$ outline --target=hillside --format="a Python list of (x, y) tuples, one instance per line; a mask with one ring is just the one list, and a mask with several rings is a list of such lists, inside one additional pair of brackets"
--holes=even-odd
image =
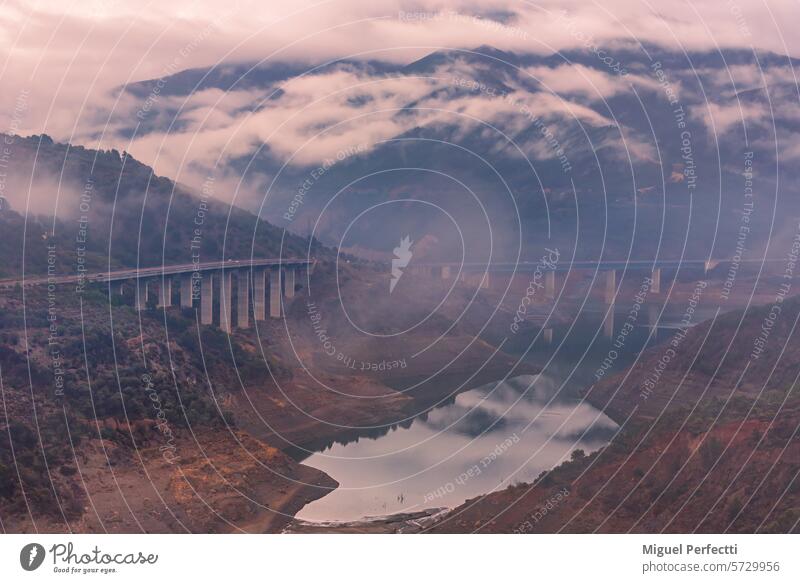
[[(176, 307), (135, 312), (131, 294), (109, 297), (106, 289), (91, 287), (79, 297), (69, 286), (57, 286), (52, 297), (45, 286), (0, 291), (0, 379), (3, 408), (0, 419), (0, 512), (5, 530), (13, 532), (184, 532), (279, 531), (304, 504), (324, 495), (338, 485), (325, 474), (297, 462), (297, 453), (328, 443), (384, 433), (457, 392), (517, 370), (522, 374), (536, 372), (479, 337), (479, 317), (454, 321), (467, 308), (484, 314), (485, 307), (474, 302), (469, 288), (455, 290), (448, 304), (453, 315), (437, 315), (403, 337), (402, 346), (393, 338), (366, 341), (350, 327), (340, 297), (349, 298), (361, 325), (398, 326), (407, 318), (421, 319), (447, 285), (429, 281), (426, 289), (407, 284), (392, 298), (383, 293), (387, 273), (365, 265), (351, 266), (319, 262), (310, 280), (297, 281), (297, 295), (286, 304), (286, 319), (271, 319), (226, 335), (216, 326), (200, 326), (195, 311)], [(371, 362), (427, 348), (426, 356), (404, 370), (359, 370), (324, 352), (309, 316), (309, 302), (325, 317), (325, 329), (341, 352)], [(432, 379), (411, 392), (404, 389), (418, 378)], [(440, 363), (450, 361), (445, 375)]]
[(763, 349), (754, 356), (754, 344), (760, 337), (771, 306), (733, 312), (695, 327), (647, 351), (631, 369), (597, 384), (586, 397), (624, 426), (609, 446), (587, 457), (577, 450), (571, 460), (543, 475), (534, 483), (525, 483), (469, 501), (449, 514), (432, 529), (437, 532), (797, 532), (800, 527), (800, 482), (797, 469), (800, 462), (800, 395), (795, 384), (800, 370), (798, 335), (794, 325), (800, 316), (800, 298), (786, 300)]
[[(0, 251), (5, 259), (0, 266), (0, 278), (19, 276), (24, 270), (27, 275), (47, 273), (49, 248), (55, 254), (54, 271), (63, 274), (75, 273), (82, 260), (91, 272), (116, 268), (192, 262), (194, 255), (200, 261), (225, 260), (229, 258), (307, 256), (309, 241), (288, 234), (251, 214), (221, 201), (228, 193), (218, 191), (212, 178), (201, 191), (195, 191), (154, 174), (153, 170), (125, 153), (95, 150), (54, 142), (47, 136), (22, 137), (1, 135), (11, 143), (6, 181), (6, 203), (0, 211)], [(314, 254), (324, 252), (315, 245)]]

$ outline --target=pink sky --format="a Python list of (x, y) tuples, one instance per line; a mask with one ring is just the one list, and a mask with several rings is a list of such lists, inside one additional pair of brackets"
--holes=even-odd
[[(122, 83), (160, 76), (169, 65), (181, 69), (205, 66), (231, 60), (300, 59), (312, 62), (334, 57), (377, 51), (373, 56), (395, 60), (410, 60), (440, 47), (470, 48), (485, 44), (516, 51), (548, 52), (581, 46), (574, 30), (603, 42), (613, 39), (651, 41), (679, 49), (712, 49), (716, 47), (753, 47), (800, 56), (800, 38), (793, 29), (800, 15), (800, 4), (795, 0), (698, 0), (668, 3), (639, 0), (570, 1), (474, 0), (405, 1), (401, 0), (260, 1), (242, 0), (218, 1), (177, 0), (154, 2), (126, 2), (111, 0), (45, 1), (11, 0), (0, 5), (0, 76), (4, 90), (0, 96), (0, 128), (7, 129), (19, 91), (28, 91), (28, 110), (22, 122), (23, 131), (44, 131), (68, 139), (76, 122), (109, 96), (107, 90)], [(470, 16), (515, 13), (517, 18), (506, 25)], [(569, 15), (572, 32), (557, 21), (565, 9)]]
[[(371, 58), (407, 62), (439, 49), (472, 48), (486, 44), (510, 51), (545, 53), (584, 47), (589, 39), (599, 44), (648, 42), (678, 51), (739, 47), (768, 50), (800, 57), (800, 36), (792, 33), (800, 15), (798, 0), (699, 0), (658, 3), (647, 0), (560, 1), (486, 0), (372, 0), (283, 1), (265, 0), (125, 2), (112, 0), (12, 1), (0, 5), (0, 130), (22, 134), (47, 133), (56, 139), (96, 147), (100, 144), (92, 136), (103, 131), (109, 112), (130, 118), (140, 105), (117, 99), (112, 88), (186, 69), (235, 62), (286, 60), (315, 64), (337, 57)], [(125, 148), (161, 173), (192, 183), (198, 178), (180, 175), (187, 161), (211, 164), (222, 144), (228, 156), (243, 155), (254, 141), (268, 140), (279, 153), (310, 164), (343, 147), (383, 139), (406, 129), (389, 117), (321, 137), (305, 146), (309, 126), (343, 116), (342, 98), (329, 97), (366, 81), (340, 73), (294, 82), (278, 104), (243, 123), (233, 112), (256, 97), (243, 92), (220, 96), (211, 91), (194, 96), (189, 120), (202, 130), (149, 136), (130, 144), (117, 142), (111, 125), (101, 146)], [(578, 67), (528, 71), (556, 92), (574, 92), (604, 96), (619, 90), (613, 77)], [(386, 80), (370, 88), (376, 107), (397, 108), (430, 90), (424, 81)], [(568, 106), (569, 114), (592, 124), (590, 111), (540, 94), (528, 106), (534, 109)], [(466, 113), (483, 119), (498, 113), (503, 104), (475, 98), (462, 104)], [(711, 112), (723, 125), (741, 112), (720, 109)], [(740, 73), (758, 77), (758, 72), (746, 70)], [(652, 80), (640, 80), (645, 91)]]

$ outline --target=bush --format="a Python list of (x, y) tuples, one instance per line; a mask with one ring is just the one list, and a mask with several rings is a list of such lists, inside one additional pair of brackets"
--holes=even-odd
[(571, 461), (577, 461), (581, 460), (586, 457), (585, 451), (582, 449), (578, 448), (578, 449), (573, 450), (571, 454)]

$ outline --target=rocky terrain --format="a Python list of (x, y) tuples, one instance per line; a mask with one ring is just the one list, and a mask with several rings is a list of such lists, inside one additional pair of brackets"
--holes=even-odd
[[(391, 354), (392, 341), (361, 344), (345, 331), (339, 293), (362, 305), (375, 295), (371, 287), (385, 281), (387, 275), (367, 266), (341, 266), (337, 291), (335, 265), (321, 262), (307, 281), (301, 282), (283, 320), (271, 320), (226, 336), (215, 326), (199, 326), (194, 311), (175, 308), (134, 312), (131, 294), (108, 296), (108, 289), (91, 287), (81, 297), (65, 286), (56, 287), (55, 302), (44, 287), (10, 290), (0, 297), (3, 322), (0, 355), (3, 386), (0, 511), (5, 531), (180, 532), (279, 531), (304, 504), (329, 492), (337, 484), (322, 473), (294, 461), (306, 450), (334, 440), (345, 440), (367, 428), (383, 433), (459, 391), (501, 376), (516, 366), (515, 360), (479, 337), (476, 327), (438, 316), (404, 337), (405, 350), (419, 349), (449, 330), (447, 337), (416, 363), (403, 369), (355, 371), (325, 354), (308, 319), (309, 301), (330, 316), (325, 325), (340, 349), (371, 363)], [(435, 280), (422, 295), (386, 320), (412, 317), (443, 290)], [(432, 377), (447, 360), (453, 362), (437, 380), (407, 391), (416, 379)], [(452, 302), (466, 305), (474, 290), (464, 287), (454, 293)]]

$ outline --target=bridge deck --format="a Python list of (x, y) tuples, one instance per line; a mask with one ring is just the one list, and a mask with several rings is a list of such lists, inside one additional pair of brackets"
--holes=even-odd
[[(699, 269), (723, 267), (731, 265), (735, 261), (728, 259), (695, 259), (673, 260), (590, 261), (575, 260), (571, 261), (563, 259), (554, 266), (545, 267), (547, 271), (553, 270), (561, 273), (576, 270), (589, 270), (608, 271), (612, 270), (627, 271), (647, 271), (657, 269), (695, 268)], [(537, 262), (520, 261), (519, 263), (501, 262), (484, 263), (422, 262), (415, 264), (419, 266), (436, 267), (448, 266), (456, 269), (460, 267), (466, 271), (512, 272), (513, 271), (525, 273), (536, 268)], [(767, 258), (769, 259), (744, 259), (735, 263), (752, 266), (785, 263), (785, 259)]]
[(284, 266), (297, 267), (312, 264), (315, 260), (287, 259), (262, 259), (250, 260), (246, 259), (212, 262), (183, 264), (164, 266), (145, 267), (80, 275), (37, 276), (23, 279), (10, 279), (0, 280), (0, 288), (14, 287), (16, 285), (32, 286), (53, 283), (57, 285), (76, 283), (83, 280), (88, 283), (122, 281), (134, 279), (151, 278), (189, 273), (230, 269)]

